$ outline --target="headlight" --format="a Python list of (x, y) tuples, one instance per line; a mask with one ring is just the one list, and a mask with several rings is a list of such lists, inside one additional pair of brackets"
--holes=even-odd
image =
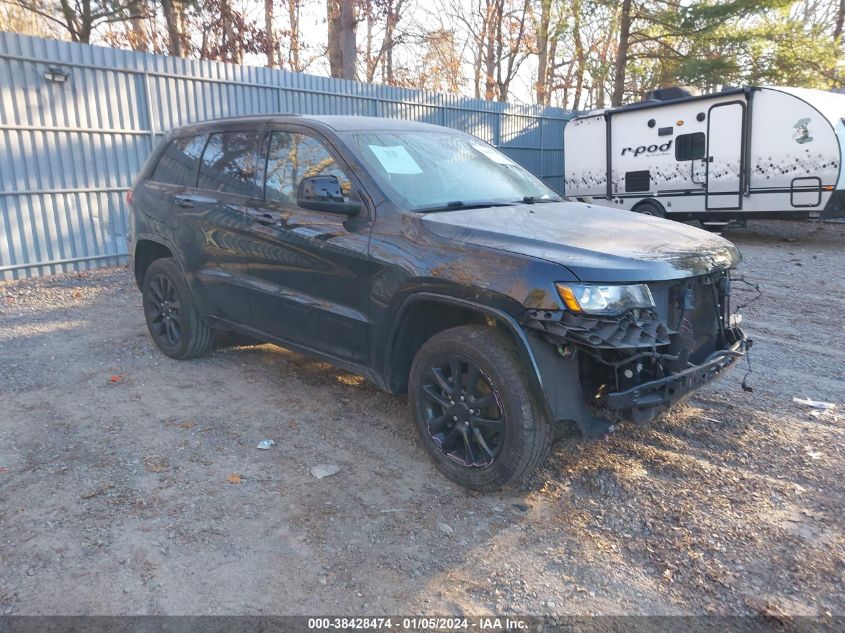
[(655, 307), (654, 300), (649, 288), (646, 284), (626, 285), (606, 285), (555, 283), (556, 287), (561, 298), (568, 309), (573, 312), (578, 313), (616, 315), (631, 309)]

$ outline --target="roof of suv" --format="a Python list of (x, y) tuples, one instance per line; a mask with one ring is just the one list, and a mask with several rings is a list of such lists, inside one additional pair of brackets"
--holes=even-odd
[(180, 133), (188, 131), (195, 132), (212, 127), (217, 128), (229, 124), (233, 125), (254, 124), (259, 125), (275, 123), (298, 123), (302, 124), (317, 123), (336, 131), (442, 131), (447, 128), (437, 125), (397, 119), (363, 116), (323, 115), (302, 115), (291, 113), (282, 114), (239, 116), (214, 119), (190, 124), (182, 127), (174, 128), (173, 133)]

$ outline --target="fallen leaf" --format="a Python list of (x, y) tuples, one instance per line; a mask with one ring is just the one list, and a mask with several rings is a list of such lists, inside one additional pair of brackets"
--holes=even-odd
[(112, 375), (110, 378), (110, 382), (114, 384), (122, 382), (125, 376), (124, 374), (120, 374), (116, 375)]
[(290, 420), (289, 422), (289, 426), (290, 430), (295, 431), (297, 430), (298, 426), (296, 420)]
[(190, 429), (194, 428), (195, 424), (192, 422), (184, 422), (180, 424), (179, 423), (179, 427), (186, 430), (190, 430)]
[(227, 477), (226, 481), (231, 484), (241, 484), (243, 480), (242, 475), (236, 473), (232, 473)]
[(144, 460), (146, 471), (157, 473), (166, 471), (169, 467), (169, 462), (165, 457), (152, 455), (154, 456), (147, 456)]

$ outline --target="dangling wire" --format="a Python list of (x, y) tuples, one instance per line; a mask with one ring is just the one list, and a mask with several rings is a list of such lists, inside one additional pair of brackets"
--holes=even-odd
[(750, 375), (753, 371), (750, 360), (750, 350), (746, 350), (745, 356), (747, 363), (747, 370), (742, 380), (741, 385), (742, 389), (747, 392), (753, 392), (754, 388), (747, 384), (747, 380)]
[(731, 282), (738, 282), (746, 284), (755, 290), (757, 294), (743, 304), (737, 305), (733, 310), (734, 314), (739, 314), (741, 309), (746, 307), (761, 298), (763, 294), (759, 284), (754, 283), (747, 280), (742, 275), (741, 277), (731, 278)]

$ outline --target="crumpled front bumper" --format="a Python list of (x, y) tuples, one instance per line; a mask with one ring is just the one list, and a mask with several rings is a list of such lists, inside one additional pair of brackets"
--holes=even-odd
[[(736, 341), (728, 348), (714, 352), (702, 363), (677, 372), (663, 378), (643, 383), (623, 391), (608, 394), (606, 406), (610, 409), (619, 410), (632, 410), (636, 422), (640, 418), (650, 419), (658, 411), (670, 406), (692, 392), (722, 375), (745, 356), (752, 343), (739, 328), (733, 328), (738, 335)], [(637, 415), (637, 412), (649, 412), (645, 416)]]

